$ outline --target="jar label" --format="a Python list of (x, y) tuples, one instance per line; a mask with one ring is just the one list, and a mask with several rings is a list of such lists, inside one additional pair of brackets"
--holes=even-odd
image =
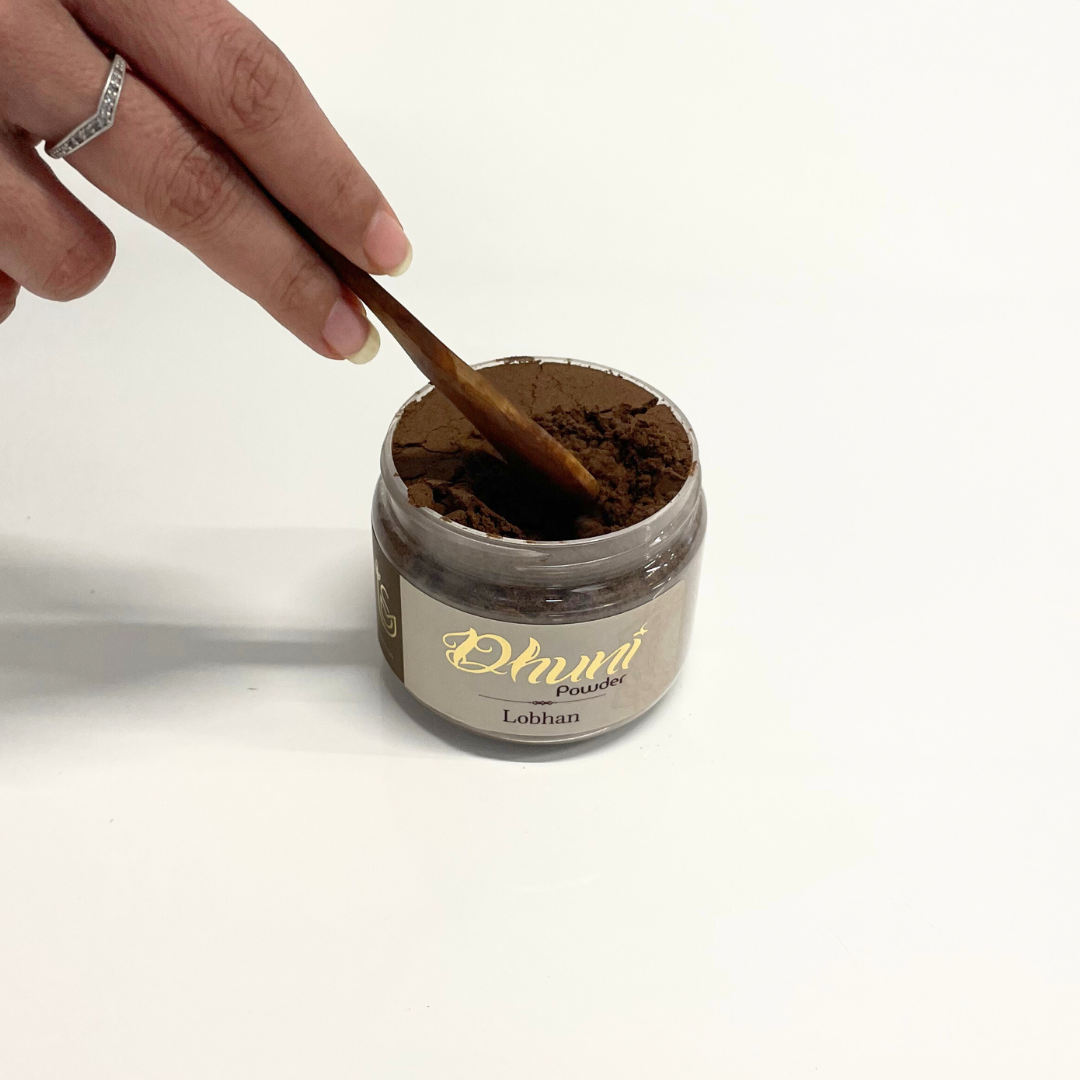
[(662, 696), (677, 674), (683, 631), (685, 583), (680, 581), (660, 596), (622, 614), (583, 622), (552, 624), (509, 622), (464, 612), (427, 595), (398, 574), (375, 543), (376, 595), (379, 639), (386, 660), (409, 691), (430, 708), (470, 728), (513, 739), (560, 740), (603, 730), (644, 711)]

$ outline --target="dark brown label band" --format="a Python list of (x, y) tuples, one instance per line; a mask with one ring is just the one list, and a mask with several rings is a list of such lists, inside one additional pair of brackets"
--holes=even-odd
[(373, 532), (373, 541), (378, 640), (385, 659), (399, 680), (404, 681), (403, 633), (400, 576), (383, 552)]

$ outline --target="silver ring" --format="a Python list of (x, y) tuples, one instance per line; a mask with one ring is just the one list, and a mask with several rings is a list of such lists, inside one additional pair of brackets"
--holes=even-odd
[(127, 65), (123, 57), (116, 53), (96, 111), (94, 115), (82, 123), (51, 147), (46, 147), (46, 153), (55, 160), (68, 156), (105, 132), (113, 125), (120, 93), (123, 86)]

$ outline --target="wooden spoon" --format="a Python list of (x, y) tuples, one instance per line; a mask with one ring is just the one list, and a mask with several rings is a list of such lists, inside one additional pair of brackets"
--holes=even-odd
[(444, 394), (508, 462), (519, 464), (539, 474), (575, 501), (587, 503), (594, 502), (599, 490), (598, 482), (575, 456), (502, 394), (481, 372), (469, 367), (373, 278), (319, 238), (293, 215), (287, 214), (294, 227), (389, 330), (426, 378)]

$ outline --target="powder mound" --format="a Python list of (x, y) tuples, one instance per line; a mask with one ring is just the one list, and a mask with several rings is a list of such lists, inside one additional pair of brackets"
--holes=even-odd
[(612, 373), (552, 361), (512, 360), (484, 371), (501, 390), (582, 461), (601, 485), (596, 504), (583, 513), (528, 476), (506, 465), (490, 446), (440, 393), (434, 390), (405, 410), (393, 437), (393, 458), (414, 506), (431, 508), (447, 519), (494, 536), (539, 540), (562, 540), (592, 537), (631, 526), (657, 512), (678, 493), (694, 465), (688, 435), (671, 410), (642, 388)]

